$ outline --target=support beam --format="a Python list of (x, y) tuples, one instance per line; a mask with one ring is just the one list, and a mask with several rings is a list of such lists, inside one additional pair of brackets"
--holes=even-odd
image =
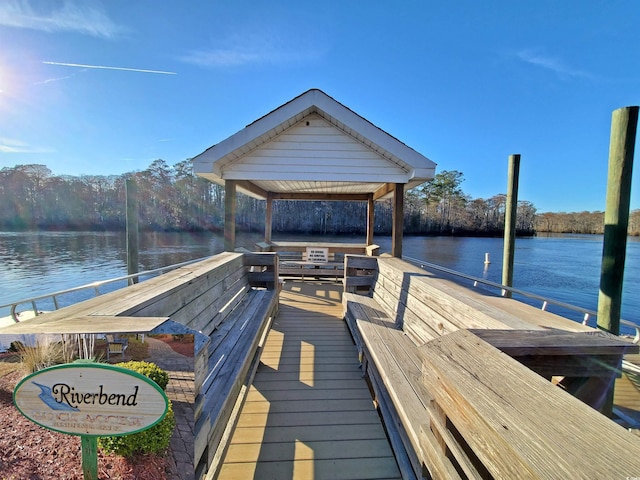
[(374, 201), (379, 199), (385, 196), (394, 191), (395, 185), (396, 184), (390, 183), (385, 183), (384, 185), (377, 190), (376, 191), (373, 196)]
[(392, 257), (402, 258), (403, 223), (404, 217), (404, 184), (400, 183), (395, 184), (393, 202), (392, 225)]
[(233, 252), (235, 248), (236, 213), (236, 181), (232, 180), (225, 180), (225, 206), (224, 241), (224, 247), (225, 251)]
[[(508, 184), (505, 215), (505, 225), (503, 255), (502, 284), (513, 288), (514, 264), (516, 233), (516, 225), (518, 194), (519, 173), (520, 163), (520, 154), (509, 155), (508, 170)], [(507, 290), (504, 294), (505, 297), (512, 298), (511, 290)]]
[(373, 199), (373, 195), (370, 195), (367, 201), (367, 217), (366, 238), (366, 242), (367, 246), (372, 245), (373, 243), (374, 232), (375, 216), (374, 209), (375, 211), (375, 203)]
[(291, 193), (284, 192), (280, 193), (271, 193), (273, 200), (290, 200), (313, 201), (364, 201), (368, 200), (368, 194), (365, 193), (361, 194), (330, 194), (308, 193)]
[(266, 199), (268, 195), (268, 192), (249, 181), (245, 180), (236, 180), (236, 190), (240, 190), (244, 193), (255, 198)]
[(265, 243), (270, 243), (272, 236), (272, 226), (273, 204), (273, 198), (270, 192), (266, 200), (265, 223), (265, 232), (264, 239)]

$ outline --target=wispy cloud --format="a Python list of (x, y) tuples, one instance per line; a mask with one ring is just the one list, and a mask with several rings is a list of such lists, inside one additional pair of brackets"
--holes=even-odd
[(80, 64), (59, 62), (47, 61), (42, 61), (43, 64), (71, 67), (81, 68), (88, 69), (95, 69), (114, 70), (134, 72), (147, 73), (157, 74), (172, 75), (176, 75), (176, 72), (165, 71), (134, 68), (111, 66), (96, 65)]
[[(59, 81), (66, 80), (72, 78), (76, 76), (75, 72), (74, 74), (68, 75), (66, 76), (49, 78), (45, 80), (36, 82), (35, 81), (34, 85), (41, 85)], [(82, 71), (86, 71), (86, 68), (85, 70)]]
[(49, 32), (70, 31), (92, 36), (110, 39), (124, 34), (126, 29), (116, 24), (109, 18), (100, 5), (94, 2), (67, 0), (61, 2), (39, 2), (37, 8), (34, 1), (26, 0), (3, 0), (0, 4), (0, 25), (17, 28), (24, 28)]
[(526, 49), (516, 52), (516, 57), (520, 60), (526, 63), (551, 71), (561, 76), (572, 77), (593, 78), (593, 75), (586, 71), (579, 69), (573, 67), (566, 62), (559, 58), (540, 53), (539, 51), (531, 49)]
[(312, 61), (322, 56), (324, 52), (316, 47), (304, 48), (304, 42), (293, 47), (291, 42), (282, 41), (276, 36), (252, 34), (254, 35), (236, 35), (221, 42), (224, 46), (207, 49), (194, 50), (183, 55), (178, 59), (184, 62), (205, 67), (230, 67), (254, 64), (279, 64), (298, 63)]
[(48, 149), (50, 148), (36, 147), (28, 144), (22, 141), (18, 140), (0, 137), (0, 153), (10, 153), (8, 154), (17, 153), (50, 153), (54, 150)]

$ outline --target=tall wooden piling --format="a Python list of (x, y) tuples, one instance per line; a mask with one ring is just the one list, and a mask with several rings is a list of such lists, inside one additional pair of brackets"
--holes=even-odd
[(620, 333), (620, 323), (624, 267), (625, 262), (633, 161), (638, 118), (638, 106), (619, 108), (613, 112), (612, 119), (609, 156), (603, 249), (598, 307), (597, 325), (601, 329), (617, 335)]
[[(137, 185), (133, 179), (126, 179), (126, 229), (127, 269), (129, 276), (139, 272), (139, 236), (138, 213), (139, 209), (138, 204), (138, 190)], [(131, 283), (138, 283), (138, 277), (131, 279)]]
[[(514, 154), (509, 156), (508, 175), (508, 187), (505, 214), (505, 226), (503, 256), (502, 284), (511, 287), (513, 286), (514, 261), (515, 251), (516, 227), (519, 174), (520, 158), (520, 154)], [(506, 291), (505, 296), (510, 298), (512, 296), (510, 291)]]

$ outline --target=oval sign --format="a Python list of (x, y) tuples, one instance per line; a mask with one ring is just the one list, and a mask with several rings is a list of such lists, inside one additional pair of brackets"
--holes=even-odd
[(14, 402), (21, 413), (32, 421), (46, 428), (67, 434), (97, 436), (117, 436), (135, 433), (151, 427), (161, 421), (168, 409), (168, 400), (163, 390), (152, 380), (134, 371), (110, 365), (97, 363), (79, 363), (58, 365), (33, 373), (19, 382), (13, 392)]

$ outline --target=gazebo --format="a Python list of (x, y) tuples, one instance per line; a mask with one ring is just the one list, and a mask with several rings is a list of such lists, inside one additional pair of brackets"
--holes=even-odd
[(236, 194), (240, 192), (266, 201), (265, 242), (271, 242), (273, 201), (278, 200), (368, 201), (366, 225), (366, 244), (373, 245), (374, 213), (374, 201), (393, 198), (392, 256), (402, 257), (403, 209), (404, 192), (433, 178), (436, 164), (320, 90), (311, 89), (251, 123), (243, 129), (193, 158), (194, 173), (225, 187), (225, 250), (232, 251), (235, 247), (235, 228)]

